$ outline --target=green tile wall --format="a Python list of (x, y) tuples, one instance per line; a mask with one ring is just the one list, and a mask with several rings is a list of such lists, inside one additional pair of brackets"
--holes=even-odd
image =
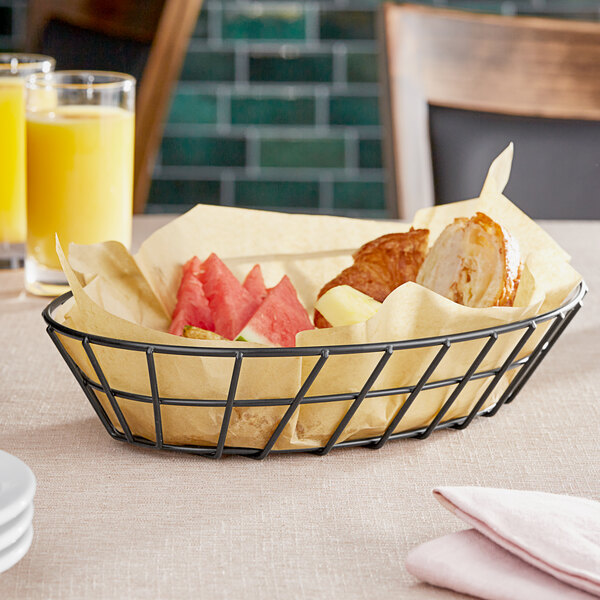
[[(213, 203), (215, 193), (223, 204), (350, 215), (386, 217), (383, 189), (385, 177), (381, 161), (377, 74), (377, 51), (374, 33), (377, 0), (365, 1), (355, 0), (339, 7), (336, 0), (301, 2), (297, 0), (206, 0), (192, 40), (170, 111), (148, 210), (171, 210), (178, 196), (186, 207), (193, 192)], [(192, 182), (220, 182), (220, 187), (210, 186), (211, 194)], [(184, 178), (171, 197), (165, 189), (179, 178)]]
[(150, 205), (154, 204), (169, 205), (176, 209), (179, 204), (192, 205), (198, 202), (209, 204), (219, 204), (221, 199), (221, 186), (220, 181), (196, 180), (159, 179), (155, 178), (152, 183), (148, 201)]
[(190, 48), (186, 56), (180, 77), (184, 81), (219, 81), (230, 82), (235, 80), (235, 53), (232, 51), (214, 51), (205, 49), (197, 50)]
[(384, 192), (382, 182), (343, 181), (334, 183), (334, 206), (339, 209), (350, 208), (360, 210), (384, 210), (384, 205), (383, 196)]
[(303, 83), (307, 82), (316, 83), (331, 82), (333, 77), (333, 58), (331, 54), (310, 55), (310, 54), (297, 55), (293, 48), (289, 54), (274, 53), (266, 55), (256, 53), (249, 53), (249, 78), (251, 82), (290, 82)]
[(378, 67), (377, 56), (377, 52), (349, 52), (347, 55), (347, 77), (348, 83), (376, 83), (378, 74), (377, 71)]
[(257, 97), (245, 95), (237, 95), (231, 99), (231, 123), (235, 125), (298, 125), (313, 126), (315, 122), (315, 99), (311, 97), (290, 99), (291, 98), (266, 97), (268, 96)]
[(197, 21), (193, 36), (196, 38), (202, 38), (204, 39), (208, 37), (208, 10), (202, 10)]
[(0, 0), (0, 51), (22, 51), (24, 42), (26, 18), (26, 0)]
[(270, 5), (258, 2), (231, 7), (225, 7), (223, 14), (222, 39), (276, 40), (280, 39), (291, 40), (304, 40), (306, 27), (304, 9), (302, 4), (280, 4)]
[(260, 146), (260, 163), (262, 167), (281, 167), (327, 169), (332, 168), (344, 168), (346, 164), (345, 140), (340, 137), (328, 139), (311, 138), (301, 140), (285, 138), (262, 140)]
[(183, 92), (179, 91), (173, 97), (169, 114), (168, 119), (170, 123), (196, 123), (213, 124), (217, 122), (217, 97), (214, 95), (204, 94), (200, 94), (193, 92)]
[(378, 96), (356, 96), (344, 94), (346, 95), (335, 96), (331, 98), (329, 106), (330, 122), (333, 125), (379, 125)]
[(246, 141), (242, 138), (210, 137), (172, 137), (166, 134), (162, 143), (162, 164), (173, 166), (222, 166), (239, 167), (245, 165)]
[[(148, 212), (182, 212), (197, 202), (368, 217), (385, 217), (384, 193), (385, 175), (382, 163), (378, 100), (378, 66), (375, 27), (379, 0), (205, 0), (191, 41), (171, 105), (147, 206)], [(590, 20), (600, 19), (599, 0), (412, 0), (417, 3), (441, 5), (468, 10), (507, 14), (539, 15)], [(26, 20), (27, 0), (0, 0), (0, 49), (17, 50), (23, 47)]]
[(319, 186), (318, 182), (296, 181), (274, 181), (238, 180), (235, 186), (235, 202), (238, 206), (269, 208), (277, 207), (319, 209)]
[(378, 137), (374, 139), (363, 139), (359, 141), (359, 169), (380, 169), (382, 166), (382, 154), (381, 141)]
[(320, 34), (321, 39), (328, 40), (336, 40), (340, 39), (351, 40), (373, 40), (375, 36), (375, 14), (373, 10), (326, 10), (321, 11)]

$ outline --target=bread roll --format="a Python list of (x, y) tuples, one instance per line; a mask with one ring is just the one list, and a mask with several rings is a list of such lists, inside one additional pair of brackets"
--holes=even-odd
[(444, 229), (430, 250), (417, 276), (418, 283), (457, 303), (471, 307), (512, 306), (515, 298), (521, 271), (521, 259), (517, 242), (504, 228), (483, 213), (479, 212), (473, 218), (458, 218)]
[[(369, 242), (360, 247), (353, 255), (354, 261), (353, 265), (344, 270), (322, 288), (318, 295), (318, 299), (331, 288), (342, 285), (348, 285), (361, 292), (381, 302), (397, 287), (408, 281), (414, 281), (427, 253), (429, 230), (411, 228), (408, 232), (387, 234)], [(319, 312), (315, 311), (314, 325), (319, 329), (332, 326)]]

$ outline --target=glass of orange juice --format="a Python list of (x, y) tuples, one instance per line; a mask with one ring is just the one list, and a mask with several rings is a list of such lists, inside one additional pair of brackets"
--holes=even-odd
[(15, 268), (23, 265), (26, 233), (25, 124), (25, 93), (24, 78), (35, 73), (46, 73), (54, 70), (54, 59), (41, 55), (0, 53), (0, 268)]
[(27, 237), (25, 270), (26, 290), (37, 295), (56, 295), (68, 288), (54, 247), (56, 234), (65, 250), (71, 242), (89, 244), (115, 239), (129, 248), (131, 241), (133, 178), (135, 78), (125, 74), (94, 71), (59, 71), (30, 77), (26, 82), (28, 103), (27, 110)]

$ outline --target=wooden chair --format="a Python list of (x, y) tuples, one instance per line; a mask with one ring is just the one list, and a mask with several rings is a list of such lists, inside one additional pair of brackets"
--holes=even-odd
[(549, 19), (486, 15), (408, 5), (385, 4), (380, 14), (381, 76), (384, 86), (381, 107), (384, 136), (384, 159), (390, 179), (386, 197), (391, 213), (407, 219), (420, 207), (477, 196), (489, 162), (513, 139), (515, 143), (515, 161), (507, 195), (532, 216), (550, 218), (600, 218), (600, 24)]
[(152, 171), (162, 136), (164, 122), (168, 108), (170, 96), (179, 74), (191, 35), (197, 20), (203, 0), (147, 0), (142, 3), (136, 0), (30, 0), (28, 8), (28, 50), (52, 54), (57, 59), (57, 69), (98, 69), (124, 71), (138, 77), (136, 114), (134, 184), (134, 212), (140, 213), (144, 211), (151, 181)]

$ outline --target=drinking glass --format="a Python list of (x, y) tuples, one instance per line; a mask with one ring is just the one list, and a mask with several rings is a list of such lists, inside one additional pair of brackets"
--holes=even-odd
[(48, 73), (54, 69), (55, 62), (53, 58), (41, 55), (0, 53), (0, 268), (17, 268), (23, 266), (26, 232), (25, 125), (25, 93), (24, 78), (35, 73)]
[[(133, 179), (135, 78), (125, 74), (95, 71), (58, 71), (53, 73), (32, 76), (25, 82), (28, 94), (27, 117), (27, 234), (25, 276), (26, 290), (37, 295), (56, 295), (68, 289), (55, 249), (56, 235), (66, 253), (69, 243), (90, 244), (114, 239), (129, 247), (131, 242)], [(42, 106), (33, 99), (41, 93), (47, 99), (52, 98), (54, 105)]]

